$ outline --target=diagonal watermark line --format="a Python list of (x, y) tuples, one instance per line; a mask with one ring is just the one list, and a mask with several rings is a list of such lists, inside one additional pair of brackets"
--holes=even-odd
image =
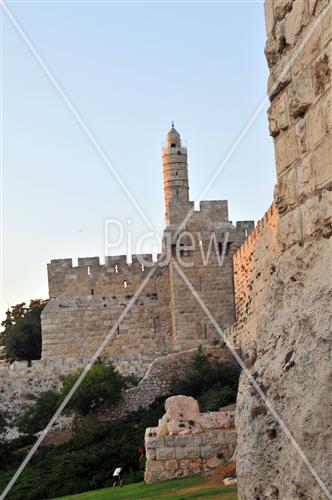
[(198, 293), (184, 272), (176, 261), (172, 257), (172, 263), (180, 276), (214, 327), (238, 363), (250, 382), (254, 387), (261, 398), (279, 425), (286, 436), (290, 441), (294, 448), (329, 500), (332, 500), (332, 493), (329, 492), (326, 486), (314, 468), (311, 464), (284, 422), (275, 409), (251, 373), (245, 365), (243, 361), (226, 336), (225, 336), (223, 331)]
[(117, 328), (125, 317), (139, 296), (154, 273), (157, 268), (156, 264), (148, 273), (120, 315), (113, 327), (104, 338), (98, 348), (85, 367), (77, 380), (50, 420), (40, 436), (27, 455), (0, 496), (0, 500), (3, 500), (7, 495), (23, 471), (30, 461), (52, 427), (68, 403), (79, 386), (82, 382), (93, 365), (108, 343), (113, 338)]
[(86, 123), (79, 112), (76, 108), (67, 94), (58, 81), (53, 73), (44, 61), (27, 35), (17, 20), (9, 9), (4, 0), (0, 0), (0, 5), (13, 25), (16, 29), (34, 57), (72, 114), (81, 128), (88, 138), (111, 173), (120, 185), (135, 208), (149, 228), (156, 230), (150, 220), (122, 178), (91, 130)]

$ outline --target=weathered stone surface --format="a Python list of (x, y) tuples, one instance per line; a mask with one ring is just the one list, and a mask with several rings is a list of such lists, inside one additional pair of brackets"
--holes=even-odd
[(292, 117), (296, 117), (301, 114), (304, 113), (311, 104), (314, 98), (314, 94), (311, 82), (311, 74), (309, 69), (304, 71), (295, 80), (294, 79), (289, 87), (288, 92), (289, 112)]
[[(154, 482), (160, 480), (195, 475), (215, 468), (231, 459), (234, 453), (236, 445), (236, 430), (230, 426), (234, 420), (223, 412), (212, 412), (205, 414), (200, 413), (197, 401), (192, 398), (184, 396), (178, 396), (167, 399), (165, 405), (166, 413), (160, 421), (158, 427), (146, 429), (145, 440), (147, 451), (147, 458), (145, 476), (145, 482)], [(183, 427), (179, 427), (175, 435), (170, 435), (178, 424), (181, 415), (183, 425), (189, 419), (195, 418), (197, 422), (205, 422), (206, 426), (212, 426), (214, 430), (207, 430), (200, 425), (199, 431), (186, 429), (186, 434), (183, 434)], [(154, 461), (163, 464), (163, 468), (159, 476), (155, 471)], [(160, 442), (154, 436), (164, 435)], [(175, 418), (176, 425), (172, 426), (172, 418)], [(165, 421), (170, 426), (165, 428)], [(196, 427), (191, 424), (191, 428)], [(163, 434), (168, 431), (168, 435)]]
[(181, 458), (183, 457), (178, 457), (176, 453), (176, 449), (172, 447), (163, 447), (165, 448), (156, 447), (156, 460), (160, 460), (173, 459), (177, 458)]
[(169, 419), (178, 420), (182, 419), (187, 420), (193, 419), (201, 414), (200, 413), (198, 402), (194, 398), (186, 396), (174, 396), (168, 398), (165, 403), (166, 414)]
[[(330, 410), (331, 364), (330, 342), (331, 306), (331, 236), (332, 232), (331, 207), (331, 118), (330, 105), (331, 77), (330, 56), (325, 47), (331, 37), (330, 13), (325, 16), (329, 9), (326, 0), (287, 4), (273, 1), (274, 27), (268, 27), (269, 38), (285, 29), (287, 45), (280, 61), (268, 60), (272, 80), (276, 80), (281, 72), (283, 59), (296, 57), (292, 73), (292, 81), (287, 87), (290, 122), (286, 130), (277, 127), (273, 107), (269, 116), (275, 141), (277, 180), (275, 200), (277, 211), (266, 215), (234, 257), (237, 322), (227, 333), (237, 347), (242, 347), (244, 361), (249, 359), (248, 369), (260, 386), (328, 490), (332, 490), (330, 469), (331, 457), (331, 414)], [(238, 436), (237, 455), (238, 494), (240, 500), (251, 500), (255, 498), (293, 500), (303, 498), (323, 500), (326, 495), (246, 377), (242, 373), (237, 401), (236, 423)], [(301, 42), (319, 14), (322, 16), (312, 37), (301, 47)]]

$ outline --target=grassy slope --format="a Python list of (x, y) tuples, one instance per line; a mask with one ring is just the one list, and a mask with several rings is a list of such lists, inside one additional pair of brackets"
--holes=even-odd
[(194, 478), (189, 478), (162, 482), (149, 485), (142, 483), (136, 483), (120, 488), (113, 489), (111, 488), (102, 489), (62, 498), (62, 500), (107, 500), (111, 499), (118, 500), (142, 499), (157, 500), (163, 499), (172, 500), (203, 499), (237, 500), (236, 486), (210, 486), (205, 478), (196, 477)]

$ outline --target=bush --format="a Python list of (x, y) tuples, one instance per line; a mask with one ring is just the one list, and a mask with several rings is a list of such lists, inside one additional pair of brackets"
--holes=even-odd
[(104, 431), (104, 427), (95, 415), (90, 414), (85, 416), (75, 416), (72, 426), (73, 436), (73, 440), (74, 444), (78, 447), (84, 447), (91, 444), (96, 441), (103, 436)]
[[(126, 386), (126, 380), (114, 367), (112, 363), (104, 364), (99, 360), (91, 368), (73, 395), (67, 407), (74, 410), (82, 415), (86, 415), (95, 411), (100, 408), (110, 408), (115, 405), (121, 400), (123, 391)], [(79, 377), (82, 371), (80, 370), (66, 377), (63, 384), (60, 395), (61, 399), (64, 399)]]
[(199, 401), (201, 411), (213, 411), (218, 410), (222, 406), (235, 402), (236, 400), (240, 370), (239, 366), (234, 362), (219, 361), (211, 357), (206, 356), (201, 348), (200, 348), (194, 358), (185, 379), (175, 380), (173, 382), (171, 392), (173, 394), (181, 394), (193, 397)]
[(208, 411), (217, 411), (222, 407), (234, 402), (234, 391), (230, 386), (222, 387), (217, 385), (202, 394), (198, 399), (199, 404), (201, 411), (205, 412)]
[(43, 430), (59, 406), (59, 395), (54, 391), (51, 390), (40, 393), (34, 405), (25, 412), (22, 416), (18, 418), (17, 423), (20, 432), (31, 435)]

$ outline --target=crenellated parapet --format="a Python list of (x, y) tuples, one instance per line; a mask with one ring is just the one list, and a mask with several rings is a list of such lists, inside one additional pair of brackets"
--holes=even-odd
[(126, 293), (134, 288), (139, 281), (143, 279), (148, 270), (155, 265), (152, 254), (137, 254), (131, 256), (131, 260), (129, 263), (126, 255), (114, 256), (106, 256), (104, 264), (100, 264), (100, 257), (88, 257), (78, 258), (78, 265), (74, 267), (72, 259), (59, 259), (51, 260), (48, 266), (49, 293), (51, 298), (66, 295), (73, 295), (84, 296), (88, 295), (118, 293)]

